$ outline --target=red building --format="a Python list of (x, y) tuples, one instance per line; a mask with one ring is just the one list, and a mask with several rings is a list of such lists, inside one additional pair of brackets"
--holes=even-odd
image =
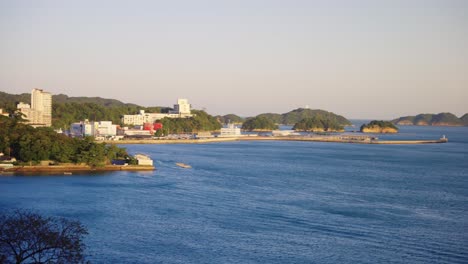
[(163, 126), (162, 123), (153, 123), (155, 124), (148, 123), (144, 123), (143, 128), (143, 130), (156, 131), (160, 129), (162, 129)]

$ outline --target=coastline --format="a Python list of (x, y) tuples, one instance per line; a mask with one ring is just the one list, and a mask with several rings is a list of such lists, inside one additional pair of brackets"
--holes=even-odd
[(4, 174), (25, 173), (43, 173), (62, 174), (66, 174), (76, 172), (95, 172), (118, 171), (151, 171), (155, 170), (155, 166), (137, 165), (129, 165), (125, 166), (117, 165), (106, 165), (102, 167), (94, 167), (87, 165), (54, 165), (48, 166), (35, 165), (31, 166), (15, 166), (13, 167), (0, 169), (0, 175)]
[(157, 144), (196, 144), (213, 143), (222, 142), (245, 141), (297, 141), (320, 142), (346, 143), (357, 144), (378, 144), (395, 145), (402, 144), (406, 145), (413, 144), (423, 144), (446, 143), (449, 141), (445, 139), (429, 140), (369, 140), (364, 140), (366, 139), (359, 140), (343, 138), (335, 136), (323, 137), (279, 137), (269, 136), (265, 137), (261, 136), (246, 136), (244, 137), (209, 138), (205, 139), (183, 139), (161, 140), (130, 140), (108, 141), (103, 141), (108, 144)]

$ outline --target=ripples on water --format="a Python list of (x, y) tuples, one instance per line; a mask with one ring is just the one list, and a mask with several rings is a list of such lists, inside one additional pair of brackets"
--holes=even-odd
[[(468, 263), (468, 231), (468, 128), (432, 128), (408, 127), (401, 130), (400, 138), (409, 138), (415, 135), (434, 139), (446, 134), (451, 142), (445, 144), (398, 146), (297, 142), (239, 142), (197, 145), (136, 145), (126, 146), (131, 153), (144, 152), (154, 157), (158, 171), (147, 173), (119, 172), (97, 175), (29, 177), (0, 177), (0, 209), (5, 210), (16, 208), (31, 208), (46, 214), (80, 219), (89, 229), (90, 233), (86, 241), (90, 260), (95, 263), (434, 263)], [(176, 166), (176, 161), (190, 164), (193, 169), (183, 169)]]

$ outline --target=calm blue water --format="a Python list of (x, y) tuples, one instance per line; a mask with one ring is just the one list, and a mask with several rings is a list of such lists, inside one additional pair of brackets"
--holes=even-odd
[[(44, 214), (79, 219), (88, 227), (90, 233), (86, 239), (88, 258), (94, 263), (468, 263), (468, 128), (403, 127), (400, 134), (392, 138), (438, 138), (444, 133), (451, 141), (446, 144), (396, 146), (390, 145), (365, 145), (301, 142), (240, 142), (194, 145), (135, 145), (125, 146), (133, 153), (141, 152), (152, 155), (158, 170), (150, 173), (120, 172), (99, 175), (49, 176), (0, 176), (0, 210), (19, 208), (34, 209)], [(174, 162), (182, 162), (192, 165), (193, 169), (183, 169), (175, 166)]]

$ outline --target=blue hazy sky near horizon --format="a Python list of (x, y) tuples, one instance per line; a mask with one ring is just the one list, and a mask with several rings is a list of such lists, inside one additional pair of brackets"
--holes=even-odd
[(349, 118), (372, 118), (387, 119), (422, 113), (452, 112), (458, 116), (468, 112), (468, 1), (400, 1), (285, 1), (263, 0), (236, 1), (49, 1), (0, 1), (0, 91), (11, 93), (29, 92), (36, 87), (57, 94), (62, 93), (71, 96), (99, 96), (147, 106), (172, 106), (178, 98), (187, 98), (194, 108), (205, 109), (211, 114), (224, 114), (233, 113), (243, 116), (251, 116), (266, 112), (283, 113), (299, 107), (328, 110)]

